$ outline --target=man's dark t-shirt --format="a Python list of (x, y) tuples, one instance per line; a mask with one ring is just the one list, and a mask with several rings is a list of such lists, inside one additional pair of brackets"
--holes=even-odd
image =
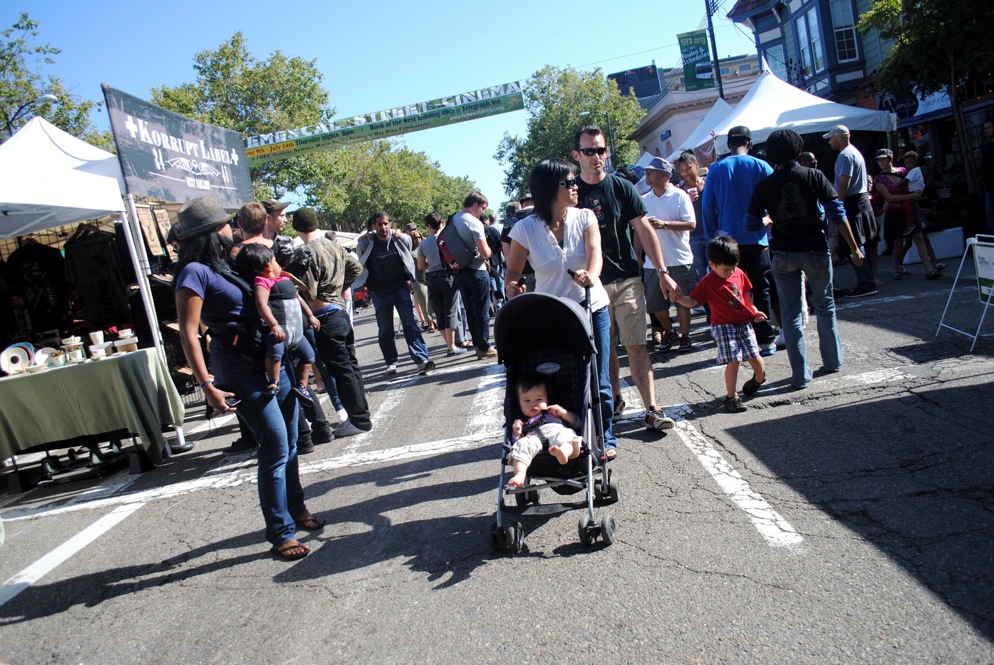
[(608, 284), (628, 278), (640, 276), (640, 266), (635, 254), (633, 238), (634, 230), (629, 221), (647, 214), (645, 205), (632, 184), (624, 179), (609, 174), (599, 184), (591, 185), (578, 178), (579, 191), (578, 208), (592, 210), (599, 222), (603, 260), (601, 282)]

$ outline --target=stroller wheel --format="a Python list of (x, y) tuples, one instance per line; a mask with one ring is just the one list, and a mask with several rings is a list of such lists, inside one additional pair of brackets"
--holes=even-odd
[(616, 521), (612, 514), (605, 514), (602, 520), (601, 531), (601, 537), (605, 545), (609, 546), (616, 542)]
[(492, 553), (496, 553), (500, 551), (502, 544), (499, 531), (496, 520), (491, 522), (487, 529), (487, 542), (488, 548)]
[(505, 537), (505, 546), (511, 554), (521, 553), (523, 546), (523, 528), (520, 522), (512, 526), (507, 527), (504, 533)]
[(594, 528), (593, 523), (588, 516), (580, 517), (578, 528), (580, 542), (586, 547), (588, 547), (593, 544), (595, 537), (591, 530)]
[(608, 490), (605, 496), (605, 503), (617, 503), (620, 499), (620, 481), (612, 476), (614, 475), (609, 470), (608, 477)]

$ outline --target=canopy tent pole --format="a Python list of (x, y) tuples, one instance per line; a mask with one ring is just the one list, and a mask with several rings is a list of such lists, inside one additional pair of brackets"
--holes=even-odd
[(129, 193), (127, 197), (128, 205), (123, 226), (129, 249), (136, 274), (136, 279), (138, 283), (152, 335), (153, 343), (158, 354), (164, 362), (168, 363), (165, 353), (157, 316), (155, 310), (150, 284), (147, 277), (151, 270), (144, 248), (143, 242), (139, 252), (139, 243), (143, 238), (142, 231), (139, 225), (133, 195)]

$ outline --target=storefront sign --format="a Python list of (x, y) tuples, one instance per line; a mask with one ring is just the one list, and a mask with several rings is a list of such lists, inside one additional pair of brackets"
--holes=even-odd
[(353, 143), (373, 140), (523, 109), (524, 105), (520, 82), (513, 82), (429, 101), (338, 120), (328, 123), (244, 138), (245, 151), (251, 166)]
[(684, 71), (684, 84), (687, 91), (706, 89), (715, 87), (712, 63), (710, 58), (707, 34), (704, 30), (694, 32), (677, 34)]
[(187, 118), (105, 85), (103, 89), (120, 162), (129, 193), (167, 201), (182, 202), (204, 194), (211, 194), (227, 209), (239, 208), (244, 202), (255, 200), (241, 135), (237, 132)]

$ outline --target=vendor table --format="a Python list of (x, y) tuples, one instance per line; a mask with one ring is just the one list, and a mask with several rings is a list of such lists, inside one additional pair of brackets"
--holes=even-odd
[(163, 424), (175, 427), (179, 441), (183, 441), (184, 404), (172, 381), (166, 364), (151, 348), (132, 352), (115, 354), (105, 359), (79, 363), (32, 373), (25, 373), (0, 379), (0, 459), (49, 443), (70, 440), (83, 435), (96, 435), (123, 430), (139, 437), (152, 462), (161, 463), (164, 454), (169, 455), (162, 429)]

